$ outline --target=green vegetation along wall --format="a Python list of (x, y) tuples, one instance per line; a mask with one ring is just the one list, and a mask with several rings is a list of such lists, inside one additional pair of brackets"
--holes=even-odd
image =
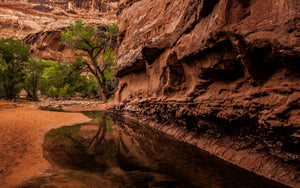
[[(72, 64), (67, 62), (60, 62), (31, 58), (29, 52), (29, 47), (18, 40), (12, 38), (8, 39), (0, 39), (0, 98), (11, 99), (19, 98), (19, 94), (22, 89), (26, 91), (28, 99), (37, 100), (39, 96), (44, 97), (72, 97), (76, 96), (94, 98), (99, 97), (98, 86), (96, 78), (91, 74), (86, 71), (86, 61), (80, 56), (76, 57), (76, 62)], [(106, 69), (105, 74), (106, 82), (105, 94), (108, 98), (115, 93), (118, 84), (111, 69)], [(113, 49), (107, 48), (103, 55), (103, 59), (108, 63), (106, 64), (112, 66), (115, 62), (115, 55)]]
[(28, 61), (29, 57), (29, 47), (18, 40), (15, 40), (11, 38), (9, 39), (1, 39), (0, 42), (0, 92), (2, 96), (8, 99), (12, 99), (16, 97), (20, 91), (22, 87), (22, 84), (24, 80), (24, 63)]

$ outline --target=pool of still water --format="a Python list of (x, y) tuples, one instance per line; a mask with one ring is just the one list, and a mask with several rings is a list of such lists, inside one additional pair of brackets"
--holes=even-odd
[(93, 120), (89, 123), (67, 126), (52, 130), (46, 134), (43, 146), (44, 152), (44, 157), (53, 165), (53, 169), (49, 171), (48, 175), (32, 179), (24, 183), (21, 187), (130, 187), (222, 187), (226, 188), (231, 187), (283, 187), (283, 186), (247, 171), (208, 154), (208, 153), (186, 143), (180, 142), (165, 134), (152, 129), (149, 127), (140, 125), (136, 122), (113, 115), (109, 114), (105, 111), (82, 112)]

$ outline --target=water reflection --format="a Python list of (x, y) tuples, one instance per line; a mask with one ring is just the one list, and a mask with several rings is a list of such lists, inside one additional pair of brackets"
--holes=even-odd
[(107, 112), (82, 112), (94, 120), (90, 123), (63, 127), (52, 130), (45, 135), (44, 150), (44, 156), (53, 166), (59, 169), (65, 169), (56, 171), (50, 176), (40, 177), (26, 182), (22, 187), (45, 187), (49, 186), (60, 187), (264, 187), (283, 187), (281, 185), (265, 179), (221, 160), (188, 144), (180, 142), (162, 133), (145, 126), (142, 126), (132, 120), (126, 119), (113, 115), (108, 116)]
[(72, 126), (68, 126), (62, 127), (58, 129), (54, 129), (47, 133), (45, 137), (45, 141), (43, 146), (44, 150), (44, 156), (51, 164), (60, 166), (66, 168), (78, 169), (88, 171), (100, 172), (104, 172), (111, 166), (118, 166), (117, 159), (115, 158), (117, 151), (117, 146), (114, 141), (113, 137), (111, 133), (107, 134), (108, 130), (107, 123), (105, 123), (109, 120), (105, 112), (83, 112), (88, 116), (94, 120), (87, 124), (81, 124)]
[(89, 152), (87, 153), (97, 153), (97, 148), (98, 150), (100, 149), (102, 145), (101, 144), (104, 140), (105, 142), (105, 136), (107, 131), (106, 122), (106, 112), (103, 112), (101, 119), (99, 123), (99, 127), (95, 135), (91, 140), (88, 145), (88, 148)]
[(115, 126), (116, 132), (118, 132), (117, 141), (118, 139), (118, 154), (122, 168), (127, 170), (142, 169), (149, 170), (169, 175), (171, 177), (176, 180), (176, 184), (180, 187), (253, 187), (285, 187), (279, 184), (278, 184), (233, 165), (222, 160), (186, 143), (180, 142), (165, 134), (154, 130), (149, 127), (140, 125), (132, 120), (121, 118), (117, 116), (112, 116)]

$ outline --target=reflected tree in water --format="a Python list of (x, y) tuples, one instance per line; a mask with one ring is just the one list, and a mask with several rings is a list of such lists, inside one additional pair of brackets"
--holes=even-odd
[(100, 147), (100, 146), (103, 141), (105, 141), (105, 136), (107, 132), (106, 122), (107, 112), (103, 112), (100, 121), (98, 123), (99, 127), (98, 130), (95, 135), (92, 139), (88, 145), (88, 149), (89, 153), (98, 153), (94, 151)]

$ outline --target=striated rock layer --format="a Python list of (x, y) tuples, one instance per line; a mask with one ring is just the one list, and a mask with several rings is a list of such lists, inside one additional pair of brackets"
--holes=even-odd
[(225, 160), (256, 173), (289, 186), (299, 187), (300, 97), (300, 43), (299, 39), (300, 31), (300, 4), (295, 0), (253, 0), (247, 1), (235, 0), (121, 0), (118, 17), (120, 30), (119, 39), (118, 66), (116, 74), (119, 79), (119, 90), (116, 96), (116, 100), (119, 104), (112, 107), (120, 113), (130, 113), (136, 116), (139, 120), (180, 139), (195, 145)]
[(111, 8), (107, 10), (103, 8), (100, 13), (96, 11), (90, 11), (90, 1), (76, 1), (78, 5), (76, 11), (70, 12), (66, 7), (68, 3), (67, 1), (59, 0), (48, 2), (50, 1), (41, 1), (43, 0), (25, 2), (21, 3), (14, 0), (4, 2), (0, 2), (0, 38), (5, 38), (14, 37), (23, 40), (26, 44), (30, 45), (31, 54), (38, 58), (61, 61), (68, 61), (72, 62), (75, 61), (74, 53), (60, 42), (61, 35), (61, 31), (67, 27), (76, 20), (80, 19), (89, 26), (97, 27), (101, 31), (106, 30), (105, 28), (108, 23), (116, 22), (116, 10), (112, 8), (119, 2), (115, 1), (111, 1), (111, 5), (105, 1), (102, 5), (106, 5)]

